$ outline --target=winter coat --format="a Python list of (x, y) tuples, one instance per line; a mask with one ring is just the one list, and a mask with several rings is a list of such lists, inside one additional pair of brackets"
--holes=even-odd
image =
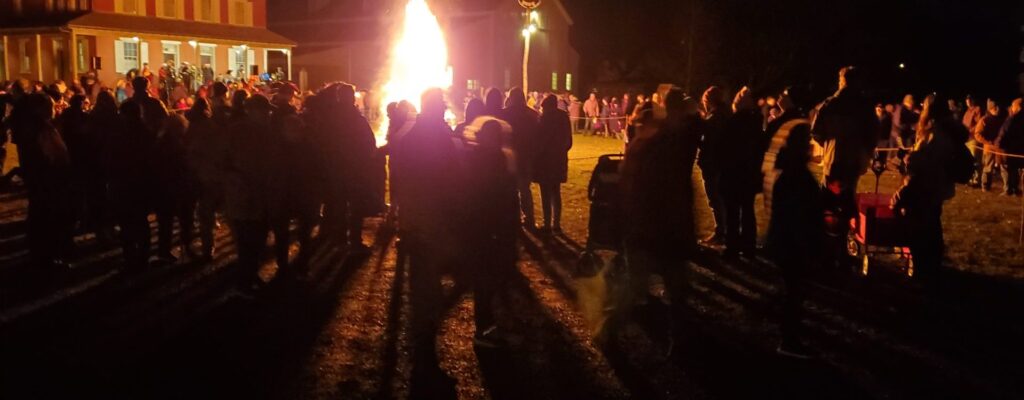
[(568, 166), (568, 152), (572, 147), (573, 141), (570, 123), (567, 113), (558, 109), (545, 111), (540, 118), (538, 141), (538, 153), (536, 157), (533, 178), (535, 182), (542, 184), (563, 183), (567, 182)]
[(722, 167), (724, 154), (728, 149), (728, 143), (725, 139), (727, 134), (728, 125), (731, 118), (731, 112), (724, 108), (722, 108), (705, 116), (705, 122), (700, 145), (700, 150), (697, 162), (704, 174), (716, 174), (720, 173)]
[[(1024, 155), (1024, 112), (1020, 112), (1007, 119), (1001, 127), (997, 140), (998, 145), (1007, 153), (1017, 155)], [(1005, 163), (1012, 168), (1024, 168), (1024, 159), (1017, 157), (1006, 157)]]
[(767, 250), (774, 260), (781, 265), (807, 265), (820, 256), (821, 249), (825, 247), (824, 240), (825, 236), (824, 209), (821, 187), (813, 175), (805, 166), (782, 171), (774, 183), (772, 191), (771, 217), (766, 240)]
[(532, 179), (532, 170), (535, 165), (538, 149), (539, 114), (535, 111), (525, 106), (512, 106), (503, 110), (501, 119), (507, 122), (512, 127), (512, 146), (517, 156), (517, 162), (520, 167), (517, 171), (517, 176), (522, 180)]
[(225, 164), (224, 186), (225, 194), (225, 215), (230, 219), (236, 221), (268, 221), (273, 210), (281, 205), (273, 203), (276, 198), (274, 183), (275, 170), (275, 147), (278, 143), (268, 121), (255, 121), (250, 118), (242, 118), (230, 126), (228, 134), (228, 145), (224, 154)]
[(937, 121), (931, 131), (915, 145), (914, 150), (907, 156), (907, 175), (902, 186), (894, 196), (893, 203), (895, 209), (921, 207), (931, 208), (940, 206), (945, 201), (955, 197), (955, 182), (948, 170), (956, 156), (955, 152), (962, 150), (956, 146), (963, 146), (968, 136), (964, 127), (958, 121), (950, 120)]
[(762, 130), (763, 123), (761, 114), (757, 110), (741, 111), (731, 115), (723, 132), (722, 143), (728, 145), (727, 150), (721, 154), (721, 168), (722, 178), (721, 185), (722, 195), (741, 199), (758, 193), (763, 186), (762, 182), (761, 167), (767, 145), (766, 135)]
[(187, 164), (190, 172), (204, 190), (221, 190), (226, 174), (225, 156), (228, 151), (229, 141), (229, 132), (221, 128), (210, 115), (188, 115), (190, 122), (187, 134), (188, 142), (186, 153)]
[(632, 141), (627, 151), (622, 177), (625, 209), (627, 217), (627, 240), (635, 245), (651, 246), (647, 248), (678, 251), (689, 249), (696, 244), (694, 214), (693, 169), (704, 123), (698, 117), (681, 121), (667, 121), (652, 137)]
[[(1000, 133), (1002, 127), (1007, 118), (1005, 114), (994, 115), (988, 113), (982, 118), (981, 118), (975, 126), (972, 137), (978, 142), (983, 144), (985, 152), (997, 152), (1002, 153), (1003, 151), (997, 143)], [(996, 162), (1002, 164), (1006, 161), (1004, 156), (997, 155)]]
[(820, 105), (819, 110), (812, 124), (812, 136), (817, 143), (823, 147), (822, 163), (824, 176), (846, 181), (854, 181), (867, 172), (877, 144), (876, 136), (878, 123), (873, 106), (860, 95), (849, 89), (843, 89)]
[(401, 186), (395, 189), (402, 193), (401, 213), (402, 229), (423, 232), (442, 232), (448, 229), (459, 207), (459, 193), (458, 186), (460, 169), (455, 148), (451, 138), (454, 132), (442, 121), (427, 121), (421, 116), (412, 128), (391, 151), (395, 156), (392, 161), (392, 171), (393, 181)]

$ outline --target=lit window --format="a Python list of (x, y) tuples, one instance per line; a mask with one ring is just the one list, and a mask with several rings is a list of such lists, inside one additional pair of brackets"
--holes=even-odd
[(18, 43), (18, 47), (20, 58), (20, 73), (31, 73), (31, 61), (32, 59), (29, 53), (28, 39), (19, 39)]
[(125, 14), (142, 15), (146, 15), (146, 7), (145, 0), (119, 0), (116, 2), (117, 6), (116, 9), (120, 12)]
[(229, 10), (230, 23), (234, 25), (244, 25), (249, 26), (253, 25), (252, 12), (252, 2), (245, 0), (231, 0), (229, 4)]
[(215, 53), (216, 47), (212, 45), (207, 45), (199, 44), (199, 57), (200, 67), (203, 68), (209, 66), (211, 70), (216, 71), (215, 58)]
[(566, 75), (565, 84), (565, 88), (567, 91), (571, 91), (572, 89), (573, 82), (573, 78), (572, 74), (568, 73)]
[(180, 18), (179, 7), (181, 0), (159, 0), (158, 4), (158, 8), (159, 12), (157, 16), (165, 18)]
[(140, 64), (140, 43), (132, 39), (128, 39), (124, 40), (119, 40), (115, 42), (115, 52), (116, 72), (121, 73), (126, 73), (135, 68), (139, 68)]
[(163, 56), (162, 60), (164, 64), (168, 64), (176, 67), (179, 63), (180, 57), (180, 44), (172, 42), (162, 42), (162, 52)]
[(559, 87), (558, 83), (559, 81), (559, 75), (557, 72), (553, 72), (552, 75), (551, 86), (552, 90), (553, 90), (557, 91)]
[(201, 21), (214, 22), (214, 0), (197, 0), (198, 16)]

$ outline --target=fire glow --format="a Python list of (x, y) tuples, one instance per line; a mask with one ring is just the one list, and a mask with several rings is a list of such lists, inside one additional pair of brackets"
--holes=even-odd
[(420, 95), (428, 88), (436, 87), (447, 90), (452, 86), (453, 77), (448, 60), (448, 51), (444, 35), (436, 17), (430, 10), (426, 0), (410, 0), (405, 8), (404, 20), (397, 40), (392, 47), (389, 59), (389, 73), (386, 84), (382, 87), (382, 116), (388, 103), (405, 100), (420, 110)]

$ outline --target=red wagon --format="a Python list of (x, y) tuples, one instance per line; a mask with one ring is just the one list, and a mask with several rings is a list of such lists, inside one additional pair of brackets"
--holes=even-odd
[(905, 262), (901, 269), (909, 276), (913, 276), (913, 262), (908, 245), (908, 236), (906, 227), (890, 207), (893, 194), (865, 193), (858, 193), (856, 197), (858, 214), (853, 221), (848, 239), (848, 251), (851, 256), (862, 260), (861, 274), (865, 275), (869, 274), (870, 259), (872, 255), (899, 255)]

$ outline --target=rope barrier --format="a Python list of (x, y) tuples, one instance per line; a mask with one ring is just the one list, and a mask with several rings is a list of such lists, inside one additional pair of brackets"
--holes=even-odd
[[(1006, 153), (997, 151), (989, 150), (984, 149), (984, 147), (978, 146), (970, 143), (966, 143), (965, 146), (974, 150), (979, 150), (985, 153), (994, 154), (994, 155), (1012, 158), (1024, 159), (1024, 155), (1010, 153)], [(913, 150), (913, 148), (907, 147), (894, 147), (892, 148), (876, 148), (875, 151), (878, 152), (893, 152), (903, 150)]]
[(570, 120), (592, 120), (603, 121), (624, 120), (622, 121), (628, 120), (628, 117), (596, 117), (592, 118), (586, 117), (570, 117)]

